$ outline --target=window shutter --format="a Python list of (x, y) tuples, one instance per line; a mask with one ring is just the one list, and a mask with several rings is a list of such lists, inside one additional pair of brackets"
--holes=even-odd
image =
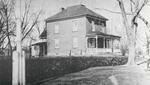
[(59, 48), (59, 39), (55, 39), (55, 48)]
[(73, 38), (73, 48), (77, 48), (78, 46), (78, 38)]
[(55, 26), (55, 33), (59, 33), (59, 25), (57, 23)]

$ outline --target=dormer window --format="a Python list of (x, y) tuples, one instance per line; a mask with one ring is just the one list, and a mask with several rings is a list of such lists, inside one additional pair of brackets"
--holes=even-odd
[(92, 23), (92, 31), (95, 31), (95, 24), (93, 20)]

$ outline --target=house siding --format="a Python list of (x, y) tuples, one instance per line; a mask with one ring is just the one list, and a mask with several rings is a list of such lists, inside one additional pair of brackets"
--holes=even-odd
[[(47, 47), (48, 56), (53, 55), (57, 56), (64, 55), (64, 56), (72, 54), (70, 55), (80, 55), (84, 54), (84, 53), (86, 50), (86, 37), (85, 39), (86, 31), (86, 18), (84, 17), (79, 17), (81, 18), (77, 18), (64, 20), (53, 22), (51, 22), (47, 23), (47, 43), (48, 49)], [(75, 32), (73, 30), (73, 21), (79, 22), (78, 23), (78, 28), (77, 30), (79, 31)], [(78, 46), (77, 48), (73, 48), (73, 38), (77, 38), (78, 40)], [(55, 24), (58, 24), (59, 26), (59, 33), (55, 34), (54, 32), (55, 26)], [(55, 48), (55, 44), (54, 41), (55, 39), (59, 39), (59, 48)]]

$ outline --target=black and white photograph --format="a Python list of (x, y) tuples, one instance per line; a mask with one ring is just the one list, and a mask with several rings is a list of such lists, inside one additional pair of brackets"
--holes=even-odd
[(0, 0), (0, 85), (150, 85), (150, 0)]

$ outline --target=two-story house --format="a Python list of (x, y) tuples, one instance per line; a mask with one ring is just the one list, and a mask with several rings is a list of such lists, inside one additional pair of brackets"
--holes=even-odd
[(61, 11), (53, 16), (46, 19), (46, 23), (47, 39), (47, 54), (48, 56), (51, 55), (57, 56), (62, 55), (75, 55), (73, 56), (82, 55), (92, 55), (105, 52), (115, 52), (114, 46), (113, 45), (113, 41), (115, 40), (119, 40), (120, 38), (119, 36), (111, 35), (106, 33), (106, 22), (108, 19), (94, 12), (83, 5), (76, 5), (66, 8), (67, 9), (62, 8), (62, 11)]

